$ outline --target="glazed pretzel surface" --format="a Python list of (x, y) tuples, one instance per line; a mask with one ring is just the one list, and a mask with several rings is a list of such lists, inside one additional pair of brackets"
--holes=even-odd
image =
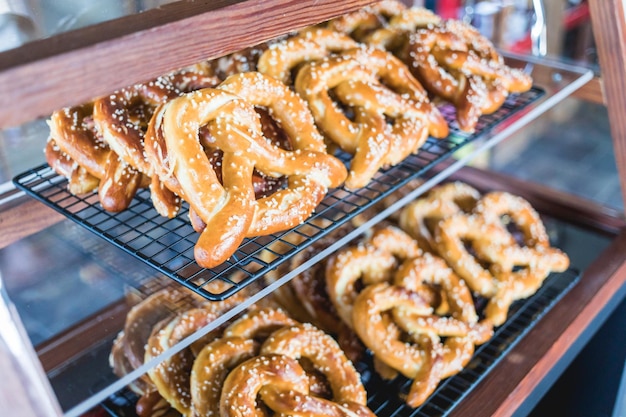
[(64, 109), (54, 112), (49, 120), (50, 134), (46, 155), (51, 166), (58, 169), (60, 174), (67, 176), (69, 167), (70, 191), (89, 191), (97, 186), (100, 202), (106, 211), (118, 212), (127, 208), (138, 189), (148, 184), (149, 179), (122, 161), (119, 157), (102, 139), (96, 131), (93, 122), (93, 102), (84, 105)]
[(158, 106), (186, 92), (208, 87), (216, 86), (220, 81), (217, 77), (208, 76), (201, 72), (190, 68), (158, 78), (149, 82), (136, 85), (122, 89), (95, 101), (93, 113), (95, 125), (105, 141), (124, 162), (152, 179), (150, 186), (152, 199), (155, 207), (161, 215), (171, 218), (175, 216), (180, 208), (180, 199), (161, 184), (158, 176), (154, 176), (151, 164), (146, 157), (144, 142), (144, 136), (150, 119)]
[(457, 213), (470, 212), (481, 196), (478, 190), (462, 182), (453, 182), (437, 186), (432, 189), (424, 196), (418, 198), (400, 210), (399, 223), (401, 228), (418, 241), (419, 246), (430, 252), (436, 253), (436, 247), (433, 234), (438, 221)]
[(519, 70), (508, 67), (490, 42), (473, 27), (456, 20), (451, 20), (434, 27), (422, 28), (411, 35), (407, 56), (408, 64), (415, 75), (431, 93), (453, 103), (457, 110), (457, 122), (462, 130), (473, 131), (480, 115), (491, 113), (501, 106), (510, 92), (525, 92), (533, 86), (531, 78)]
[[(298, 72), (295, 83), (295, 89), (307, 102), (321, 130), (344, 151), (353, 155), (350, 172), (345, 184), (349, 188), (359, 188), (367, 184), (381, 167), (395, 164), (418, 150), (426, 139), (428, 132), (437, 137), (447, 136), (448, 125), (436, 108), (429, 103), (425, 91), (401, 62), (385, 51), (373, 49), (356, 48), (338, 55), (307, 63)], [(353, 111), (353, 121), (344, 111), (341, 106), (348, 106)], [(387, 119), (393, 121), (389, 125)]]
[[(259, 73), (246, 73), (230, 77), (217, 89), (201, 89), (166, 103), (152, 118), (148, 136), (154, 149), (153, 164), (160, 166), (155, 170), (165, 184), (186, 200), (206, 225), (196, 245), (194, 255), (199, 265), (210, 268), (220, 264), (230, 257), (245, 237), (269, 234), (296, 226), (310, 216), (329, 188), (338, 186), (346, 176), (345, 165), (326, 153), (323, 139), (315, 129), (310, 115), (303, 102), (283, 84)], [(293, 151), (283, 150), (271, 144), (264, 136), (253, 104), (268, 107), (292, 140)], [(254, 168), (273, 176), (285, 175), (288, 179), (288, 187), (260, 200), (255, 199), (251, 178)], [(219, 182), (198, 138), (198, 129), (207, 124), (215, 146), (223, 151), (222, 174), (223, 185)]]
[(332, 400), (339, 403), (354, 403), (366, 406), (367, 399), (365, 390), (361, 382), (359, 375), (337, 343), (331, 336), (309, 324), (301, 324), (294, 326), (286, 327), (275, 332), (264, 342), (261, 348), (261, 354), (278, 354), (287, 356), (296, 360), (303, 358), (308, 359), (315, 369), (323, 374), (329, 383), (332, 393)]
[(348, 36), (332, 30), (320, 28), (312, 28), (303, 31), (295, 36), (270, 46), (261, 56), (258, 63), (258, 71), (274, 77), (288, 85), (293, 85), (292, 72), (304, 63), (323, 58), (334, 52), (344, 51), (357, 47), (357, 43)]

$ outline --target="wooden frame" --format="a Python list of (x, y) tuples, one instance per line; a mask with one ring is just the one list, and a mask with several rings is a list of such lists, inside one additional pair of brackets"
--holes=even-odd
[[(213, 2), (187, 2), (144, 14), (141, 19), (131, 17), (62, 35), (49, 40), (39, 41), (0, 55), (0, 128), (11, 126), (45, 115), (59, 107), (80, 103), (123, 86), (147, 79), (205, 58), (219, 56), (268, 39), (286, 31), (317, 22), (360, 7), (372, 1), (254, 0), (241, 1), (221, 0)], [(612, 244), (585, 273), (581, 281), (512, 351), (463, 402), (454, 415), (513, 415), (528, 406), (528, 398), (536, 397), (555, 368), (580, 344), (626, 293), (626, 233), (622, 216), (574, 201), (558, 199), (558, 209), (568, 216), (585, 220), (588, 226), (616, 236)], [(626, 99), (626, 88), (626, 19), (622, 0), (589, 0), (595, 37), (600, 59), (604, 97), (608, 106), (616, 159), (624, 197), (626, 193)], [(38, 203), (29, 203), (2, 212), (2, 221), (8, 221), (13, 232), (0, 240), (1, 247), (59, 220), (54, 217), (40, 216), (49, 210)], [(467, 169), (458, 174), (489, 186), (494, 180)], [(33, 403), (27, 403), (14, 414), (29, 417), (43, 415)], [(540, 197), (547, 193), (540, 186), (525, 189), (531, 196)], [(0, 365), (6, 378), (20, 379), (20, 373)], [(225, 19), (235, 23), (227, 35), (218, 30)], [(24, 230), (18, 226), (29, 219), (39, 219), (39, 223)], [(506, 180), (516, 191), (524, 189), (521, 184)], [(266, 19), (258, 22), (257, 15), (262, 8)], [(0, 400), (15, 394), (11, 392), (0, 392)], [(546, 207), (554, 206), (554, 201), (546, 200)], [(45, 354), (53, 355), (49, 344)], [(50, 359), (51, 366), (62, 359)], [(84, 329), (95, 330), (89, 324)]]

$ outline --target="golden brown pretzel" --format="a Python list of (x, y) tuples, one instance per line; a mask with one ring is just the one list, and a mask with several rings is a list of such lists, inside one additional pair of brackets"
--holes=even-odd
[(275, 354), (284, 355), (297, 360), (304, 358), (308, 359), (315, 369), (322, 373), (329, 382), (332, 392), (332, 400), (341, 403), (347, 402), (366, 405), (367, 397), (359, 375), (337, 343), (331, 336), (309, 324), (301, 324), (284, 328), (276, 331), (263, 343), (260, 353), (264, 355)]
[(258, 345), (254, 340), (240, 337), (223, 337), (212, 342), (204, 347), (194, 361), (190, 378), (190, 387), (193, 415), (204, 416), (219, 415), (219, 405), (223, 384), (229, 372), (241, 363), (255, 356), (258, 352)]
[(292, 71), (304, 63), (322, 58), (332, 53), (346, 50), (357, 47), (357, 43), (348, 36), (328, 29), (318, 28), (311, 28), (281, 42), (273, 44), (261, 55), (257, 66), (259, 72), (272, 76), (286, 84), (290, 85), (293, 83), (292, 76)]
[(224, 331), (224, 337), (239, 337), (247, 339), (253, 339), (261, 341), (268, 337), (273, 332), (283, 327), (295, 325), (297, 322), (294, 320), (280, 308), (260, 308), (248, 312), (230, 324)]
[(366, 241), (356, 246), (346, 248), (331, 256), (326, 266), (326, 286), (330, 299), (343, 322), (353, 329), (353, 322), (352, 305), (358, 293), (359, 281), (361, 286), (391, 280), (394, 269), (400, 261), (419, 255), (421, 251), (416, 242), (398, 228), (391, 226), (387, 226), (375, 230)]
[(406, 10), (406, 6), (399, 1), (391, 0), (384, 0), (371, 5), (367, 6), (354, 12), (345, 14), (329, 21), (327, 25), (330, 29), (350, 35), (359, 41), (364, 41), (370, 33), (386, 25), (386, 21), (390, 20), (394, 16), (401, 14)]
[(94, 103), (93, 116), (96, 127), (104, 140), (119, 157), (136, 170), (152, 178), (151, 185), (151, 195), (156, 209), (161, 215), (171, 218), (176, 215), (180, 207), (180, 202), (178, 197), (174, 195), (162, 185), (157, 176), (153, 176), (152, 168), (145, 154), (144, 147), (144, 135), (148, 124), (157, 106), (186, 92), (201, 88), (216, 86), (221, 81), (216, 77), (208, 76), (196, 70), (190, 69), (180, 71), (166, 75), (146, 83), (138, 84), (116, 91), (108, 96), (97, 99)]
[(450, 312), (446, 316), (417, 314), (401, 309), (392, 310), (394, 322), (413, 337), (426, 337), (430, 339), (430, 347), (441, 359), (429, 374), (422, 375), (421, 384), (416, 377), (414, 384), (417, 388), (411, 390), (407, 399), (408, 404), (415, 407), (423, 403), (441, 380), (457, 373), (465, 367), (474, 353), (474, 345), (486, 342), (493, 334), (491, 322), (478, 323), (478, 318), (469, 288), (446, 264), (442, 259), (428, 253), (422, 256), (405, 261), (398, 270), (394, 279), (395, 284), (417, 293), (423, 293), (422, 286), (438, 288), (445, 293)]
[[(149, 180), (139, 172), (126, 164), (104, 143), (95, 130), (92, 117), (93, 109), (93, 103), (88, 103), (83, 105), (60, 110), (53, 113), (49, 122), (51, 139), (58, 148), (59, 154), (52, 143), (53, 151), (46, 154), (53, 157), (52, 166), (60, 166), (53, 161), (60, 157), (69, 159), (86, 171), (92, 184), (95, 183), (94, 178), (98, 179), (98, 193), (101, 204), (105, 210), (116, 212), (126, 209), (139, 188), (146, 185)], [(72, 175), (84, 176), (84, 173), (72, 171)], [(76, 178), (70, 182), (73, 187), (77, 185)]]
[(260, 391), (265, 387), (270, 386), (281, 391), (287, 392), (294, 391), (307, 396), (309, 392), (309, 381), (307, 375), (297, 361), (288, 357), (280, 355), (260, 355), (243, 362), (229, 373), (224, 383), (220, 403), (220, 415), (224, 417), (265, 416), (264, 412), (258, 409), (257, 400)]
[(474, 28), (467, 24), (453, 19), (435, 27), (423, 28), (411, 35), (407, 55), (411, 70), (430, 92), (454, 104), (457, 109), (457, 120), (460, 128), (467, 131), (473, 131), (479, 116), (493, 112), (500, 107), (510, 92), (523, 92), (531, 88), (532, 82), (530, 77), (517, 69), (513, 69), (505, 65), (502, 58), (496, 51), (492, 44)]
[(383, 318), (386, 313), (394, 309), (403, 309), (408, 312), (424, 315), (430, 314), (433, 310), (419, 295), (403, 287), (382, 283), (378, 283), (366, 287), (357, 297), (354, 303), (353, 315), (354, 329), (365, 344), (380, 360), (409, 378), (414, 379), (423, 372), (432, 358), (415, 344), (406, 343), (398, 337), (402, 335), (397, 325)]
[(52, 169), (60, 175), (67, 178), (68, 182), (68, 189), (72, 195), (82, 195), (97, 189), (99, 184), (99, 179), (90, 174), (85, 168), (75, 163), (68, 154), (64, 153), (51, 137), (47, 142), (45, 149), (45, 157), (48, 164)]
[(455, 272), (466, 281), (471, 290), (485, 297), (492, 297), (496, 291), (496, 283), (489, 269), (484, 267), (474, 255), (468, 251), (465, 245), (468, 241), (474, 249), (481, 248), (479, 253), (494, 252), (513, 245), (513, 237), (498, 224), (489, 223), (482, 216), (459, 213), (441, 220), (435, 229), (435, 239), (438, 255), (445, 259)]
[(528, 297), (536, 292), (551, 272), (564, 272), (569, 266), (569, 257), (558, 249), (550, 246), (549, 238), (544, 225), (539, 215), (534, 209), (529, 202), (520, 197), (504, 192), (492, 192), (485, 195), (477, 204), (475, 212), (485, 218), (487, 222), (505, 227), (501, 222), (502, 216), (507, 216), (523, 235), (521, 245), (516, 243), (506, 248), (497, 248), (492, 246), (484, 247), (480, 246), (476, 248), (478, 254), (492, 263), (491, 270), (496, 279), (496, 293), (485, 308), (485, 316), (496, 325), (502, 324), (506, 318), (510, 304), (516, 300)]
[(436, 249), (433, 234), (434, 228), (438, 221), (457, 213), (471, 211), (481, 195), (477, 190), (465, 183), (459, 182), (453, 182), (441, 185), (430, 190), (426, 195), (422, 196), (405, 206), (400, 212), (399, 224), (401, 228), (419, 242), (419, 246), (430, 252), (436, 253)]
[[(366, 185), (382, 166), (396, 164), (412, 153), (416, 152), (426, 139), (428, 130), (435, 137), (447, 136), (448, 125), (436, 108), (429, 103), (425, 91), (400, 61), (385, 51), (373, 49), (355, 48), (338, 55), (311, 62), (303, 66), (298, 72), (295, 83), (295, 89), (308, 103), (316, 122), (325, 134), (344, 151), (353, 155), (350, 174), (346, 182), (347, 188), (358, 188)], [(342, 105), (350, 108), (354, 115), (353, 120), (347, 116), (332, 97), (337, 98)], [(387, 122), (387, 117), (393, 122), (390, 126)]]
[(338, 403), (314, 396), (304, 395), (296, 391), (282, 391), (270, 386), (264, 386), (260, 392), (262, 400), (274, 411), (281, 415), (285, 415), (297, 417), (374, 417), (375, 415), (365, 406), (353, 403)]
[[(199, 265), (210, 268), (220, 264), (229, 258), (246, 236), (258, 236), (277, 232), (296, 226), (310, 216), (329, 188), (340, 185), (346, 174), (345, 165), (326, 153), (322, 137), (317, 133), (303, 102), (283, 84), (270, 77), (255, 73), (246, 73), (230, 77), (217, 89), (203, 89), (169, 101), (152, 118), (146, 140), (154, 146), (153, 162), (157, 167), (155, 171), (167, 186), (186, 200), (207, 226), (195, 246), (194, 256)], [(274, 147), (265, 139), (253, 104), (270, 108), (292, 140), (293, 152)], [(260, 171), (275, 176), (284, 175), (288, 176), (288, 188), (256, 201), (251, 183), (252, 172), (255, 167)], [(207, 125), (215, 141), (215, 146), (223, 151), (223, 186), (218, 180), (196, 135), (201, 125)]]

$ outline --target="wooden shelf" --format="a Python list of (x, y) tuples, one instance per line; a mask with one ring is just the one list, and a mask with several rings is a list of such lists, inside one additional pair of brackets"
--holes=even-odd
[(223, 0), (196, 2), (181, 1), (145, 12), (60, 34), (50, 38), (28, 43), (19, 48), (0, 53), (0, 129), (21, 124), (39, 117), (45, 117), (56, 109), (85, 102), (125, 86), (157, 77), (170, 71), (208, 59), (218, 57), (266, 41), (289, 31), (326, 20), (346, 12), (355, 10), (373, 2), (362, 0), (333, 1), (329, 0)]
[[(361, 7), (373, 1), (353, 0), (339, 2), (328, 0), (220, 0), (193, 2), (182, 1), (137, 15), (123, 18), (33, 42), (0, 54), (0, 129), (18, 125), (47, 115), (58, 108), (81, 103), (124, 86), (149, 79), (169, 71), (209, 58), (221, 56), (267, 40), (294, 29), (319, 22)], [(463, 402), (453, 415), (523, 415), (549, 382), (618, 302), (626, 296), (626, 229), (623, 214), (538, 186), (529, 186), (513, 179), (464, 168), (458, 176), (486, 189), (505, 188), (527, 197), (542, 211), (553, 210), (568, 221), (612, 237), (612, 243), (583, 275), (576, 287), (559, 302)], [(624, 5), (618, 0), (589, 0), (590, 8), (603, 77), (579, 92), (608, 105), (616, 158), (626, 197), (626, 144), (626, 97), (623, 93), (626, 89), (626, 41), (619, 36), (626, 28)], [(51, 216), (38, 202), (19, 203), (3, 209), (1, 222), (9, 221), (16, 225), (25, 224), (0, 237), (0, 248), (60, 220), (60, 216)], [(86, 331), (97, 334), (99, 327), (81, 323), (81, 327), (70, 329), (58, 345), (47, 343), (40, 352), (48, 367), (53, 367), (67, 359), (54, 350), (59, 346), (68, 346), (77, 332)], [(16, 416), (31, 417), (43, 415), (33, 398), (20, 403)], [(5, 398), (18, 397), (25, 389), (18, 383), (13, 387), (3, 384), (0, 394), (0, 405)], [(5, 361), (9, 355), (0, 351), (0, 367), (5, 375), (22, 376)], [(116, 322), (119, 326), (126, 307), (114, 305)], [(102, 337), (112, 335), (110, 327)], [(73, 355), (83, 348), (74, 346)]]

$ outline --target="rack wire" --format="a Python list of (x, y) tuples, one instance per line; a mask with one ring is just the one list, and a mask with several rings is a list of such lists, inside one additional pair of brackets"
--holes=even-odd
[(102, 208), (96, 193), (80, 196), (72, 195), (67, 188), (67, 181), (45, 164), (18, 175), (12, 181), (20, 189), (189, 289), (210, 300), (223, 300), (255, 282), (261, 277), (316, 241), (324, 237), (382, 200), (411, 181), (424, 176), (433, 167), (451, 157), (462, 148), (485, 137), (502, 123), (522, 111), (545, 94), (543, 89), (534, 87), (526, 93), (511, 95), (496, 113), (481, 117), (475, 131), (471, 134), (460, 130), (454, 120), (455, 112), (451, 105), (442, 105), (440, 109), (452, 129), (446, 139), (429, 138), (417, 154), (412, 155), (396, 166), (380, 171), (366, 187), (351, 192), (342, 187), (330, 190), (309, 220), (293, 229), (283, 233), (246, 239), (230, 259), (218, 267), (210, 269), (201, 268), (194, 260), (193, 250), (198, 236), (187, 219), (189, 206), (184, 205), (177, 217), (170, 219), (160, 216), (152, 206), (148, 189), (140, 190), (127, 210), (119, 213), (109, 213)]
[[(409, 407), (404, 400), (412, 381), (402, 376), (387, 382), (375, 374), (371, 356), (361, 362), (355, 364), (361, 375), (368, 395), (368, 407), (378, 416), (427, 417), (444, 417), (450, 414), (488, 374), (517, 344), (552, 307), (558, 303), (580, 279), (579, 271), (571, 269), (561, 273), (554, 273), (549, 276), (539, 290), (529, 298), (517, 301), (512, 305), (506, 322), (495, 330), (493, 337), (487, 342), (477, 348), (472, 358), (462, 371), (442, 381), (425, 403), (416, 408)], [(138, 396), (128, 389), (124, 389), (107, 398), (101, 405), (112, 417), (136, 417), (135, 406)]]

